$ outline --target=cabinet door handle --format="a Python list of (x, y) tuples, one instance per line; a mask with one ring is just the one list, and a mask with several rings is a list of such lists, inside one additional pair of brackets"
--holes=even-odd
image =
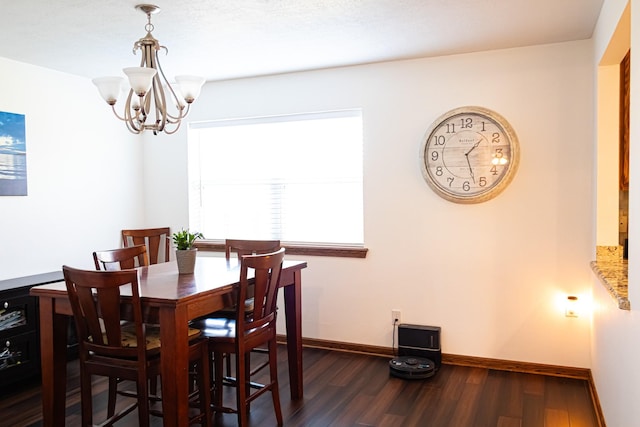
[(6, 310), (9, 306), (9, 303), (8, 302), (4, 302), (3, 306)]

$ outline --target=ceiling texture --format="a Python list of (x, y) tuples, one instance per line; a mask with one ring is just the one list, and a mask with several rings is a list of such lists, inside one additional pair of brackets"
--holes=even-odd
[[(157, 1), (161, 13), (152, 15), (153, 35), (169, 52), (160, 54), (161, 65), (170, 81), (175, 74), (191, 74), (203, 76), (208, 80), (228, 79), (414, 58), (429, 57), (588, 39), (592, 34), (604, 0), (161, 0)], [(133, 43), (145, 35), (146, 15), (135, 8), (137, 0), (0, 0), (0, 57), (87, 77), (122, 75), (122, 67), (139, 66), (140, 56), (132, 53)]]

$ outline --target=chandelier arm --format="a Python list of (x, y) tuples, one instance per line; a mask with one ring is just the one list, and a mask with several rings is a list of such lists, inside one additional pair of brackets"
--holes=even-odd
[(182, 108), (178, 111), (180, 111), (180, 115), (179, 116), (175, 116), (168, 114), (167, 113), (168, 118), (168, 122), (174, 124), (174, 123), (178, 123), (184, 118), (188, 115), (191, 106), (192, 105), (188, 103), (186, 107), (182, 106)]
[(127, 119), (124, 117), (120, 116), (116, 110), (115, 105), (116, 104), (112, 104), (111, 107), (114, 114), (117, 118), (118, 119), (122, 121), (126, 121)]
[(168, 130), (167, 126), (166, 128), (165, 126), (164, 132), (169, 135), (176, 133), (180, 127), (182, 121), (178, 121), (177, 123), (176, 121), (176, 127), (172, 130)]
[[(186, 117), (184, 113), (184, 106), (174, 90), (172, 85), (169, 82), (161, 66), (158, 53), (159, 49), (155, 51), (155, 62), (157, 73), (165, 83), (164, 87), (168, 88), (170, 100), (175, 104), (178, 114), (174, 115), (169, 112), (168, 103), (164, 94), (164, 90), (162, 91), (163, 95), (163, 103), (164, 107), (163, 112), (163, 116), (166, 121), (170, 123), (174, 120), (179, 121)], [(167, 47), (160, 46), (161, 50), (163, 48), (167, 53), (168, 51)]]

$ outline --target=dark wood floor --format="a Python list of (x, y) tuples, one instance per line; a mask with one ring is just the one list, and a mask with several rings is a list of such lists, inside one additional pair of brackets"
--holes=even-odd
[[(580, 380), (449, 365), (444, 365), (435, 377), (425, 380), (404, 380), (389, 376), (388, 363), (390, 358), (308, 348), (304, 349), (304, 400), (290, 401), (285, 352), (283, 346), (279, 352), (281, 400), (285, 426), (303, 426), (307, 427), (338, 426), (508, 427), (598, 427), (587, 383)], [(41, 404), (39, 383), (17, 385), (0, 393), (0, 426), (41, 426)], [(66, 427), (80, 426), (80, 408), (76, 362), (69, 362)], [(252, 426), (276, 426), (270, 396), (266, 395), (258, 399), (252, 406), (250, 420)], [(95, 387), (95, 412), (104, 411), (105, 398), (105, 381), (97, 381)], [(218, 426), (237, 426), (235, 416), (230, 414), (218, 419)], [(137, 416), (135, 412), (116, 425), (125, 427), (137, 425)], [(162, 426), (162, 420), (152, 417), (153, 426)]]

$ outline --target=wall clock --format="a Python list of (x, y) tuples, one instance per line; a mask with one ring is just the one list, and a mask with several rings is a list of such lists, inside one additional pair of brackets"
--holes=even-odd
[(465, 106), (448, 111), (436, 119), (427, 130), (420, 151), (420, 160), (423, 177), (431, 188), (439, 195), (447, 200), (458, 203), (477, 203), (486, 201), (496, 196), (506, 188), (515, 175), (519, 160), (519, 143), (515, 132), (508, 122), (499, 114), (486, 108), (474, 106)]

